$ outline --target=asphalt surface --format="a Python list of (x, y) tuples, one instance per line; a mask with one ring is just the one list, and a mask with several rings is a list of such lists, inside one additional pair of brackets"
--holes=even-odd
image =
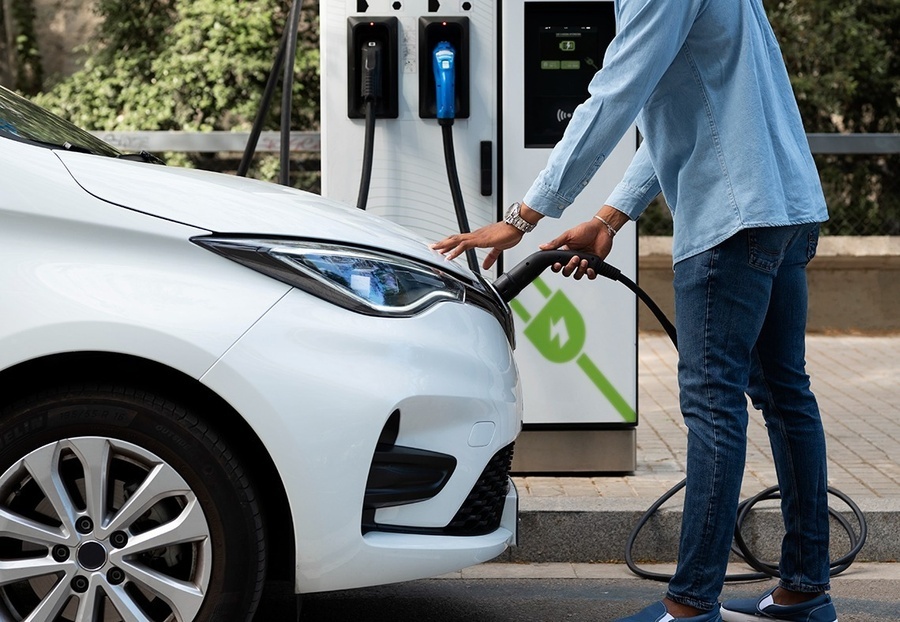
[[(605, 622), (629, 615), (662, 597), (665, 584), (633, 577), (624, 566), (600, 564), (540, 564), (536, 565), (486, 564), (452, 576), (377, 587), (303, 596), (300, 622), (368, 621), (375, 622), (551, 622)], [(832, 581), (832, 592), (841, 622), (879, 622), (900, 620), (900, 564), (858, 564)], [(293, 622), (293, 599), (288, 585), (271, 585), (256, 620), (268, 622)], [(774, 580), (726, 585), (722, 598), (753, 596), (775, 585)]]

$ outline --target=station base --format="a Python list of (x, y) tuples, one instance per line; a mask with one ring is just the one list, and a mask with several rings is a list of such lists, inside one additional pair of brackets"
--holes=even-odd
[(551, 473), (559, 475), (593, 473), (622, 473), (633, 472), (636, 468), (636, 428), (618, 430), (569, 429), (565, 430), (523, 430), (517, 439), (512, 467), (513, 475)]

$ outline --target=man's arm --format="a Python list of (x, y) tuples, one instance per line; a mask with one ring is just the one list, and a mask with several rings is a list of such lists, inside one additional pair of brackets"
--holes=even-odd
[(632, 160), (621, 181), (612, 192), (607, 200), (607, 204), (614, 207), (619, 211), (625, 214), (632, 220), (637, 220), (651, 202), (661, 191), (660, 185), (647, 148), (646, 143), (642, 143)]
[(620, 0), (618, 18), (618, 30), (605, 55), (603, 67), (594, 77), (589, 87), (590, 98), (576, 109), (562, 138), (552, 151), (546, 166), (526, 194), (523, 202), (536, 211), (551, 217), (559, 217), (564, 209), (573, 202), (636, 118), (684, 44), (698, 13), (704, 4), (704, 0)]

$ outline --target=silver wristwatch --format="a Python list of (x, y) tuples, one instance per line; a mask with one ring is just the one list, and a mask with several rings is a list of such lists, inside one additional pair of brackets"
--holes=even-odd
[(519, 202), (514, 202), (507, 210), (504, 217), (504, 222), (513, 226), (523, 233), (531, 232), (535, 227), (535, 225), (528, 222), (521, 217), (520, 213), (521, 203)]

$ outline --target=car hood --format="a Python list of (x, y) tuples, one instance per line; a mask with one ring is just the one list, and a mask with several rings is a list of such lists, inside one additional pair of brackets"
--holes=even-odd
[(378, 216), (302, 191), (271, 183), (240, 177), (191, 169), (154, 165), (72, 152), (56, 151), (57, 155), (75, 180), (85, 191), (102, 200), (125, 208), (221, 234), (232, 233), (265, 236), (285, 236), (348, 243), (388, 250), (410, 256), (470, 277), (472, 273), (458, 263), (449, 262), (428, 246), (429, 241), (409, 230)]

